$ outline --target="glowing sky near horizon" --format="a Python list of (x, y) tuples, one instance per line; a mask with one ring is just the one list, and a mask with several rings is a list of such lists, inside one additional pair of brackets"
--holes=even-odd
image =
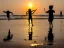
[(3, 10), (9, 10), (13, 12), (15, 14), (25, 14), (26, 10), (27, 12), (28, 6), (28, 2), (32, 2), (33, 6), (32, 10), (33, 9), (37, 9), (38, 10), (34, 13), (37, 14), (45, 14), (44, 9), (44, 7), (47, 11), (48, 10), (48, 6), (51, 4), (55, 5), (54, 6), (54, 10), (56, 11), (56, 14), (59, 14), (59, 12), (61, 9), (64, 13), (64, 0), (0, 0), (0, 14), (3, 14)]

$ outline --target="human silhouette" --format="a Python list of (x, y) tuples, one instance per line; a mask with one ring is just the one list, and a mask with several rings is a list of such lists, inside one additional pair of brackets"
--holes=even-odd
[(62, 17), (62, 11), (60, 11), (60, 17)]
[(8, 11), (4, 11), (2, 12), (6, 13), (8, 20), (10, 20), (10, 12), (13, 16), (13, 13), (11, 11), (7, 10)]
[(48, 19), (50, 28), (52, 26), (53, 28), (53, 22), (52, 24), (53, 20), (54, 17), (53, 14), (54, 13), (56, 12), (53, 10), (53, 5), (50, 5), (49, 8), (48, 12), (47, 10), (46, 12), (44, 7), (44, 11), (47, 13), (49, 13), (49, 18)]
[(11, 35), (10, 28), (7, 36), (7, 37), (2, 40), (7, 41), (8, 41), (12, 39), (13, 35), (12, 33)]
[(52, 45), (51, 43), (53, 43), (54, 37), (54, 36), (52, 32), (53, 28), (51, 26), (49, 29), (48, 37), (48, 41), (49, 43), (47, 44)]
[(33, 27), (33, 24), (32, 14), (34, 14), (34, 12), (38, 9), (35, 10), (27, 9), (29, 10), (25, 13), (28, 14), (28, 18), (29, 24), (30, 26), (30, 20)]

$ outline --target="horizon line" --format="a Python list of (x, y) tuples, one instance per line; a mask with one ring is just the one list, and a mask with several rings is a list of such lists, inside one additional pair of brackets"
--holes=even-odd
[[(46, 15), (42, 14), (43, 15), (31, 15), (34, 16), (48, 16), (50, 15)], [(13, 16), (29, 16), (24, 14), (22, 15), (12, 15)], [(54, 16), (60, 16), (60, 14), (54, 14)], [(1, 16), (7, 16), (5, 15), (0, 15)], [(64, 16), (63, 14), (62, 16)], [(11, 16), (11, 15), (10, 15), (10, 16)]]

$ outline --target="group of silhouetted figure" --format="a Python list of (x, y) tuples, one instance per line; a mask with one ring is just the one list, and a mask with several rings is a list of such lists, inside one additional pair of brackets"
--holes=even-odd
[[(53, 9), (53, 5), (50, 5), (49, 8), (48, 12), (47, 10), (46, 12), (44, 7), (44, 11), (49, 14), (49, 18), (48, 19), (49, 23), (49, 27), (53, 27), (53, 22), (52, 24), (54, 17), (53, 13), (55, 13), (55, 11)], [(34, 14), (34, 12), (38, 9), (35, 10), (27, 9), (29, 10), (25, 13), (29, 15), (28, 16), (29, 25), (30, 27), (30, 20), (33, 27), (33, 24), (32, 14)], [(7, 14), (7, 17), (9, 21), (10, 19), (10, 13), (14, 14), (8, 10), (9, 11), (2, 11)], [(5, 41), (8, 39), (8, 40), (12, 38), (13, 35), (10, 35), (10, 29), (7, 37), (7, 38), (4, 38), (4, 42)], [(31, 41), (32, 33), (32, 32), (29, 32), (29, 38)], [(51, 31), (48, 33), (53, 33)], [(62, 15), (62, 12), (61, 13)], [(48, 39), (49, 39), (49, 38), (48, 37)]]
[[(53, 13), (55, 13), (54, 9), (53, 11), (53, 5), (50, 5), (49, 8), (48, 12), (47, 10), (46, 12), (44, 7), (44, 11), (47, 13), (49, 13), (49, 19), (48, 17), (49, 25), (50, 26), (54, 27), (53, 26), (53, 22), (52, 24), (54, 16)], [(29, 10), (25, 13), (28, 14), (29, 18), (28, 16), (28, 20), (30, 25), (30, 19), (31, 21), (32, 27), (33, 25), (32, 13), (33, 15), (34, 13), (37, 9), (32, 11), (31, 9), (27, 9)]]
[[(53, 5), (51, 5), (49, 6), (49, 10), (47, 11), (45, 10), (45, 7), (44, 10), (47, 13), (49, 14), (48, 21), (49, 22), (49, 32), (48, 32), (48, 36), (47, 36), (48, 42), (53, 42), (54, 39), (54, 36), (52, 32), (53, 29), (53, 20), (54, 20), (54, 15), (53, 15), (56, 12), (53, 10)], [(32, 35), (33, 35), (32, 26), (33, 26), (33, 18), (32, 18), (32, 14), (34, 14), (34, 12), (38, 9), (35, 10), (28, 9), (28, 11), (25, 13), (28, 14), (28, 21), (29, 21), (29, 30), (31, 30), (31, 31), (28, 32), (29, 33), (29, 40), (32, 40)], [(3, 39), (5, 41), (11, 40), (13, 36), (13, 35), (10, 33), (10, 29), (6, 38)], [(10, 20), (10, 13), (14, 14), (8, 10), (8, 11), (2, 11), (7, 14), (7, 18), (8, 18), (8, 20)], [(62, 16), (62, 11), (60, 11), (60, 16)], [(30, 24), (32, 24), (32, 26), (30, 27)], [(46, 37), (45, 40), (46, 40)], [(30, 22), (31, 21), (31, 22)], [(31, 28), (31, 29), (30, 28)]]
[[(53, 13), (55, 13), (55, 11), (53, 9), (53, 5), (50, 5), (49, 8), (48, 12), (47, 10), (46, 12), (44, 7), (44, 11), (49, 14), (49, 19), (48, 17), (49, 24), (49, 28), (48, 37), (47, 35), (48, 42), (53, 42), (54, 38), (54, 36), (52, 32), (53, 26), (53, 21), (54, 17)], [(30, 19), (32, 22), (31, 23), (33, 26), (32, 16), (32, 12), (30, 8), (28, 11), (29, 16), (28, 20), (29, 18), (29, 25), (30, 23)], [(29, 32), (29, 40), (32, 40), (32, 32)], [(62, 12), (61, 13), (62, 15)]]
[[(49, 25), (51, 25), (53, 28), (53, 22), (52, 24), (54, 17), (53, 13), (55, 13), (55, 11), (53, 9), (53, 5), (50, 5), (49, 8), (48, 12), (47, 10), (46, 12), (44, 7), (44, 11), (49, 14), (49, 19), (48, 17)], [(30, 20), (33, 27), (33, 21), (32, 14), (34, 14), (37, 9), (35, 10), (27, 9), (29, 10), (25, 13), (28, 14), (28, 20), (30, 25)], [(10, 12), (13, 16), (13, 13), (11, 11), (7, 10), (8, 11), (4, 11), (2, 12), (6, 13), (8, 20), (10, 20)], [(62, 18), (62, 11), (60, 11), (60, 15)]]

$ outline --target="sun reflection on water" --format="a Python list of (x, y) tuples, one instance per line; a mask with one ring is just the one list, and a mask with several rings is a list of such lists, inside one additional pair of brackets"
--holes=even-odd
[(29, 46), (34, 46), (45, 45), (43, 43), (41, 44), (32, 44)]

